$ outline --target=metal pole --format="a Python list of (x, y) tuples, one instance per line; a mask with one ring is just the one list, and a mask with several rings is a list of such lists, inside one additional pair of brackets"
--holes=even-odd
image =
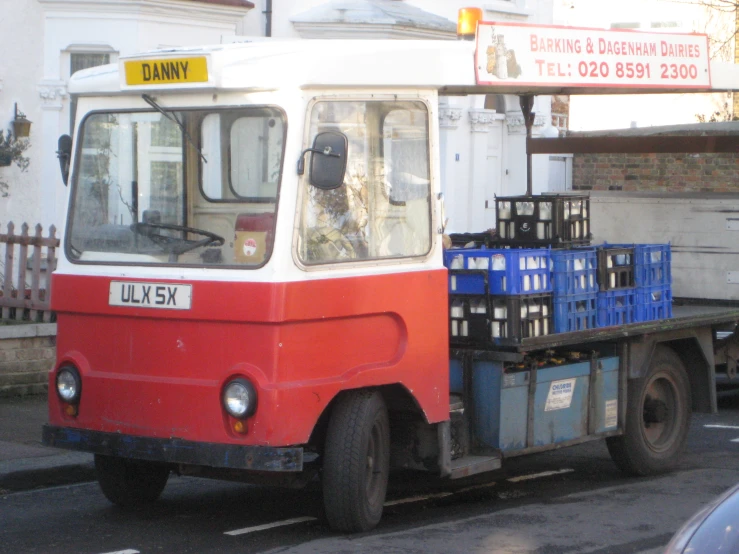
[(272, 37), (272, 0), (266, 0), (266, 4), (264, 13), (266, 17), (265, 26), (265, 37)]
[(530, 197), (533, 193), (532, 180), (532, 155), (530, 151), (529, 141), (532, 137), (532, 130), (535, 118), (535, 114), (532, 110), (534, 101), (534, 96), (520, 96), (520, 104), (523, 115), (524, 122), (526, 130), (526, 174), (527, 190), (526, 195)]

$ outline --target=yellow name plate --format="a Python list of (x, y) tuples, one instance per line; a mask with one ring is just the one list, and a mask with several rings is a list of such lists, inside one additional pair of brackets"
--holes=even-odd
[(130, 86), (137, 85), (150, 85), (194, 83), (208, 82), (207, 57), (192, 57), (190, 58), (180, 58), (124, 61), (126, 80), (126, 84)]

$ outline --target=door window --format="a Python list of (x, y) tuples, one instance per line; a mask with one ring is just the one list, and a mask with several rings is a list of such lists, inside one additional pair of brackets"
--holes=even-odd
[(305, 178), (299, 238), (299, 257), (306, 264), (420, 256), (429, 252), (431, 243), (431, 221), (428, 111), (424, 103), (411, 101), (329, 101), (315, 103), (311, 113), (309, 143), (318, 132), (330, 130), (343, 132), (349, 139), (347, 169), (343, 185), (334, 190), (323, 190), (312, 187)]

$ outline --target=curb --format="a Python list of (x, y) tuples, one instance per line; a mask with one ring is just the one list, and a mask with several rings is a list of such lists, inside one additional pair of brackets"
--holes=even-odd
[(38, 489), (87, 482), (96, 480), (93, 458), (92, 454), (70, 453), (65, 453), (44, 458), (30, 458), (0, 462), (0, 494), (5, 494)]

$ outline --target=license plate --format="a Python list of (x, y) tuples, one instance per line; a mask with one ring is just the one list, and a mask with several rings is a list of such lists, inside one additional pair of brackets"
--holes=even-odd
[(207, 61), (206, 57), (191, 57), (187, 58), (152, 59), (124, 61), (126, 85), (150, 85), (196, 83), (208, 82), (208, 76)]
[(109, 305), (114, 306), (189, 310), (191, 308), (192, 290), (192, 285), (112, 281), (109, 290)]

